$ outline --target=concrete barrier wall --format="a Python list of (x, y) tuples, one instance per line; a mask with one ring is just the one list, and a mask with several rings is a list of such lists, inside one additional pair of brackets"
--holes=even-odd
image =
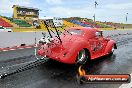
[(42, 36), (41, 32), (37, 32), (36, 34), (33, 32), (24, 32), (26, 33), (22, 32), (17, 33), (15, 32), (11, 32), (13, 33), (7, 32), (9, 33), (3, 32), (4, 33), (0, 33), (0, 48), (8, 47), (17, 46), (22, 45), (20, 44), (25, 44), (30, 45), (31, 44), (35, 44), (35, 35), (37, 40), (42, 37)]
[[(42, 33), (41, 32), (37, 32), (36, 34), (33, 32), (17, 32), (19, 33), (14, 32), (10, 33), (11, 32), (8, 33), (4, 32), (2, 33), (1, 31), (0, 36), (0, 48), (10, 47), (14, 46), (18, 46), (22, 44), (31, 45), (31, 44), (35, 44), (35, 35), (37, 40), (41, 38), (42, 37)], [(108, 30), (104, 31), (104, 36), (113, 35), (115, 35), (119, 33), (122, 34), (128, 33), (132, 33), (132, 30)]]

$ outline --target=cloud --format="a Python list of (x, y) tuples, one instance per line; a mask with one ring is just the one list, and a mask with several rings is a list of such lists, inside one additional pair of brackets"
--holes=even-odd
[[(51, 7), (46, 11), (48, 11), (48, 15), (46, 16), (59, 17), (86, 17), (92, 19), (93, 19), (93, 14), (94, 16), (95, 11), (94, 7), (90, 5), (91, 6), (84, 5), (82, 6), (77, 6), (73, 8), (74, 7), (70, 7), (58, 6)], [(126, 22), (124, 21), (125, 19), (125, 11), (121, 11), (116, 9), (115, 10), (106, 8), (97, 8), (96, 11), (96, 20), (101, 21), (121, 22)], [(129, 19), (131, 18), (130, 16)], [(130, 23), (130, 20), (129, 21)]]
[(17, 4), (26, 5), (31, 4), (29, 3), (33, 0), (8, 0), (13, 4)]
[(11, 17), (13, 12), (12, 6), (15, 5), (19, 5), (28, 6), (30, 4), (30, 0), (1, 0), (0, 7), (0, 13), (3, 14), (10, 14)]
[(116, 9), (120, 10), (125, 9), (132, 9), (132, 3), (123, 3), (119, 4), (115, 3), (117, 4), (110, 4), (106, 5), (106, 8), (112, 9)]
[(90, 17), (92, 14), (92, 17), (94, 12), (92, 10), (95, 8), (82, 6), (81, 7), (75, 8), (63, 7), (59, 6), (57, 7), (53, 7), (49, 8), (49, 12), (55, 16), (68, 17), (76, 16), (81, 17), (87, 17), (85, 16)]
[[(12, 7), (13, 5), (17, 5), (31, 7), (36, 7), (42, 10), (41, 12), (40, 10), (40, 17), (46, 16), (59, 17), (70, 17), (74, 16), (79, 17), (85, 17), (93, 19), (93, 15), (95, 12), (94, 5), (94, 1), (92, 0), (0, 0), (0, 15), (8, 16), (12, 16), (13, 11)], [(121, 22), (125, 22), (125, 19), (126, 13), (130, 13), (128, 15), (128, 23), (132, 23), (132, 20), (129, 19), (132, 19), (132, 2), (129, 0), (130, 3), (128, 3), (128, 0), (124, 1), (125, 0), (114, 1), (116, 0), (110, 0), (106, 1), (102, 0), (97, 0), (97, 1), (99, 4), (96, 9), (96, 19), (102, 21), (106, 21)]]
[(58, 5), (63, 3), (62, 0), (46, 0), (47, 3), (51, 5)]

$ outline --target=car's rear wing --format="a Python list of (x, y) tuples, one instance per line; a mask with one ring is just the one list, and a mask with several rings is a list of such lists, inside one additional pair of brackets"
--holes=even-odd
[(50, 30), (47, 23), (44, 19), (44, 23), (49, 34), (52, 39), (54, 37), (52, 36), (51, 32), (55, 34), (56, 31), (57, 36), (56, 36), (59, 40), (61, 44), (62, 42), (62, 41), (59, 35), (59, 32), (56, 27), (53, 21), (52, 22), (54, 30), (55, 28), (55, 33), (51, 28)]

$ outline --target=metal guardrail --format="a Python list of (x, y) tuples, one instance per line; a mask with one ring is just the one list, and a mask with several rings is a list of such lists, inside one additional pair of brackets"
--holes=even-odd
[(30, 45), (34, 44), (35, 40), (35, 36), (37, 41), (39, 39), (42, 37), (42, 32), (36, 32), (36, 34), (33, 32), (29, 33), (31, 32), (9, 32), (11, 33), (7, 32), (0, 32), (0, 48), (10, 47), (15, 46), (20, 46), (22, 44)]

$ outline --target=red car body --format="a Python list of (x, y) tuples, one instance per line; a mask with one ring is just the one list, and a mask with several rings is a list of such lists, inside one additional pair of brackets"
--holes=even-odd
[(80, 50), (85, 49), (88, 53), (86, 54), (89, 54), (89, 57), (91, 60), (108, 54), (112, 52), (113, 47), (116, 48), (116, 42), (113, 40), (108, 39), (110, 38), (104, 38), (102, 34), (102, 31), (96, 28), (77, 27), (73, 27), (68, 29), (66, 30), (68, 31), (64, 31), (60, 36), (60, 40), (61, 38), (62, 43), (56, 38), (50, 43), (49, 44), (45, 44), (41, 45), (41, 46), (38, 51), (37, 50), (38, 55), (47, 57), (49, 58), (63, 63), (72, 64), (76, 63), (77, 56), (79, 51), (82, 51)]

